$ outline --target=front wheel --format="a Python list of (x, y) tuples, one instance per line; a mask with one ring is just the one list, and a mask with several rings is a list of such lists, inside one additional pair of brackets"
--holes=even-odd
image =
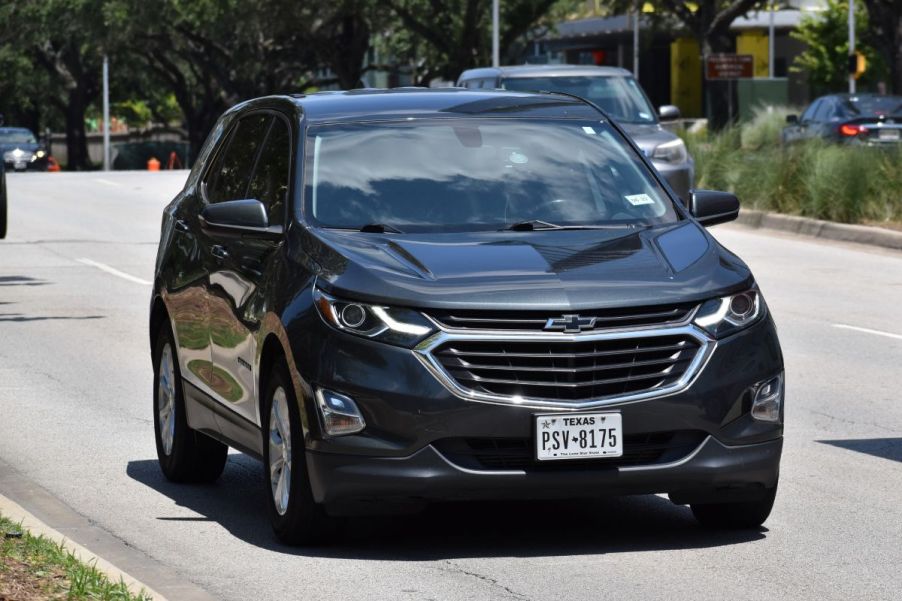
[(754, 501), (743, 502), (691, 504), (691, 509), (697, 521), (704, 527), (716, 529), (755, 529), (759, 527), (766, 521), (770, 514), (774, 504), (777, 486), (764, 492), (764, 496)]
[(322, 506), (314, 501), (306, 467), (305, 448), (299, 408), (292, 388), (287, 366), (284, 361), (279, 361), (273, 368), (267, 382), (265, 397), (262, 433), (263, 437), (265, 480), (268, 511), (275, 534), (281, 542), (291, 545), (309, 545), (323, 543), (331, 531), (332, 522)]
[(175, 346), (168, 324), (164, 324), (158, 334), (154, 349), (154, 373), (153, 410), (157, 453), (160, 466), (166, 478), (172, 481), (187, 483), (202, 483), (214, 481), (222, 474), (227, 457), (228, 447), (220, 442), (192, 429), (188, 426)]

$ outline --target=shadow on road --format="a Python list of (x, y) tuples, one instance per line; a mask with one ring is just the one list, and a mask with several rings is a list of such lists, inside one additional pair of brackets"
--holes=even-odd
[(28, 322), (35, 321), (58, 320), (85, 320), (102, 319), (106, 316), (99, 315), (77, 316), (30, 316), (17, 313), (0, 313), (0, 322)]
[(817, 442), (849, 450), (860, 452), (874, 456), (892, 460), (902, 462), (902, 438), (874, 438), (872, 439), (823, 440)]
[(279, 544), (272, 535), (266, 514), (262, 469), (259, 462), (246, 456), (231, 454), (221, 481), (213, 485), (178, 485), (165, 480), (155, 459), (128, 462), (127, 473), (131, 478), (171, 498), (177, 505), (188, 508), (204, 517), (180, 517), (156, 516), (159, 520), (217, 522), (239, 539), (265, 549), (294, 555), (371, 560), (428, 561), (453, 558), (559, 556), (717, 547), (764, 539), (766, 531), (717, 532), (700, 529), (689, 511), (655, 495), (586, 501), (496, 502), (434, 504), (420, 514), (399, 516), (355, 517), (344, 520), (336, 544), (319, 548), (292, 548)]
[(0, 276), (0, 286), (39, 286), (49, 284), (46, 281), (26, 276)]

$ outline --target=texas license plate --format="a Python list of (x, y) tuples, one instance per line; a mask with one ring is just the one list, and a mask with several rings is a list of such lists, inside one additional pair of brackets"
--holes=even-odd
[(622, 418), (620, 413), (614, 412), (601, 413), (548, 414), (535, 416), (535, 443), (536, 457), (538, 461), (577, 459), (585, 459), (623, 456)]
[(878, 132), (878, 138), (881, 140), (900, 140), (900, 129), (880, 129)]

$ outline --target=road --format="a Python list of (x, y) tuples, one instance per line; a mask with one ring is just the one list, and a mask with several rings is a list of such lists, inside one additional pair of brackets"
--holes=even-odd
[(151, 367), (146, 329), (149, 294), (162, 208), (180, 188), (186, 173), (9, 174), (10, 238), (0, 243), (0, 458), (107, 531), (218, 597), (226, 600), (303, 598), (320, 600), (439, 599), (806, 599), (899, 599), (902, 595), (902, 354), (902, 255), (728, 226), (715, 227), (715, 236), (752, 266), (777, 322), (786, 358), (787, 378), (786, 442), (777, 504), (765, 530), (749, 533), (710, 533), (697, 528), (688, 510), (655, 496), (593, 502), (455, 505), (435, 507), (418, 516), (350, 519), (339, 542), (321, 549), (291, 549), (274, 543), (264, 511), (262, 467), (252, 459), (232, 453), (222, 479), (213, 486), (175, 486), (164, 481), (156, 465), (151, 416)]

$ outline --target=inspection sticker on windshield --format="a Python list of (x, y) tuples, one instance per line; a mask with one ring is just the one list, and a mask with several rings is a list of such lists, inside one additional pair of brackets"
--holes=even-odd
[(625, 196), (626, 200), (635, 206), (654, 204), (654, 200), (648, 195), (643, 193), (642, 194), (628, 195)]
[(582, 128), (585, 133), (590, 135), (594, 135), (597, 133), (596, 132), (593, 127), (589, 126), (583, 126)]

